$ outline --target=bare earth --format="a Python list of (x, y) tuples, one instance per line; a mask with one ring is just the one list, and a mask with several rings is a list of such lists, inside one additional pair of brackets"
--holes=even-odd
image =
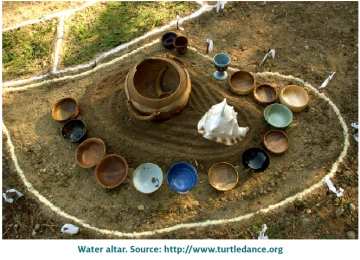
[[(358, 146), (352, 135), (351, 123), (358, 121), (358, 2), (230, 2), (218, 13), (213, 10), (183, 24), (185, 30), (176, 32), (188, 37), (190, 47), (186, 55), (180, 56), (156, 43), (110, 65), (84, 77), (47, 83), (25, 91), (3, 92), (3, 121), (10, 135), (18, 162), (28, 181), (48, 200), (66, 213), (100, 229), (123, 232), (125, 238), (132, 238), (131, 233), (136, 231), (140, 238), (181, 239), (213, 238), (218, 239), (255, 239), (262, 223), (267, 223), (269, 239), (349, 239), (351, 230), (358, 239)], [(239, 69), (254, 73), (258, 85), (264, 83), (271, 84), (279, 90), (284, 86), (294, 84), (304, 87), (310, 95), (309, 105), (303, 112), (295, 113), (292, 124), (284, 130), (290, 139), (290, 149), (281, 156), (271, 155), (271, 165), (262, 173), (253, 173), (245, 170), (241, 163), (242, 152), (249, 147), (263, 147), (262, 138), (271, 128), (263, 118), (264, 107), (256, 103), (252, 95), (240, 96), (231, 93), (227, 81), (216, 81), (212, 75), (215, 70), (211, 58), (220, 51), (232, 57), (228, 75)], [(190, 75), (192, 90), (188, 104), (181, 113), (166, 121), (139, 121), (131, 116), (126, 108), (125, 78), (130, 69), (142, 59), (166, 53), (175, 55), (183, 60)], [(78, 118), (87, 123), (87, 137), (98, 137), (105, 141), (107, 154), (119, 154), (126, 159), (130, 169), (126, 181), (113, 190), (107, 190), (98, 185), (94, 177), (94, 168), (84, 169), (76, 164), (74, 156), (77, 145), (65, 142), (59, 133), (63, 124), (53, 120), (50, 111), (55, 102), (66, 95), (76, 98), (81, 106)], [(7, 138), (3, 134), (3, 191), (14, 187), (26, 194), (11, 204), (3, 203), (3, 239), (51, 239), (68, 238), (59, 232), (61, 226), (69, 221), (51, 211), (28, 192), (16, 171), (7, 146)], [(198, 171), (199, 181), (192, 191), (184, 195), (177, 194), (164, 182), (158, 191), (149, 195), (138, 192), (132, 182), (133, 171), (140, 165), (149, 162), (159, 165), (165, 174), (171, 165), (179, 161), (191, 162)], [(250, 129), (244, 140), (232, 147), (206, 140), (197, 131), (197, 123), (212, 105), (220, 102), (225, 98), (238, 114), (239, 125)], [(188, 228), (142, 236), (142, 232), (167, 228), (175, 225), (233, 218), (259, 211), (295, 195), (321, 181), (329, 172), (343, 151), (346, 139), (350, 142), (345, 159), (340, 164), (332, 181), (337, 188), (341, 187), (346, 191), (340, 199), (324, 185), (309, 194), (270, 212), (257, 214), (246, 220), (212, 226)], [(222, 161), (233, 164), (239, 171), (239, 181), (235, 188), (226, 192), (216, 191), (208, 182), (207, 171), (213, 164)], [(47, 13), (56, 12), (65, 6), (31, 2), (32, 9), (27, 13), (21, 11), (25, 20), (38, 18)], [(157, 34), (107, 59), (119, 57), (161, 37)], [(118, 238), (82, 228), (78, 238)], [(21, 22), (4, 15), (6, 10), (14, 10), (14, 4), (3, 4), (3, 28)], [(257, 67), (269, 48), (276, 49), (276, 58), (267, 61), (263, 67)], [(319, 95), (315, 90), (333, 71), (337, 72), (329, 84)], [(340, 112), (350, 133), (344, 133), (344, 128), (332, 106), (322, 96), (328, 97)], [(205, 54), (205, 40), (214, 39), (214, 50), (209, 54)], [(304, 86), (304, 81), (314, 87)], [(349, 204), (356, 209), (350, 211)]]

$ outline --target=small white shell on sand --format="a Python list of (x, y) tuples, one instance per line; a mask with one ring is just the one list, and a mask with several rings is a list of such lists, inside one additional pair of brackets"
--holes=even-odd
[(239, 142), (244, 138), (246, 134), (249, 129), (248, 127), (239, 127), (237, 120), (237, 114), (234, 110), (233, 107), (228, 105), (225, 97), (224, 100), (220, 103), (212, 106), (212, 107), (202, 118), (198, 123), (198, 132), (202, 134), (206, 138), (212, 141), (222, 143), (226, 145), (233, 145)]

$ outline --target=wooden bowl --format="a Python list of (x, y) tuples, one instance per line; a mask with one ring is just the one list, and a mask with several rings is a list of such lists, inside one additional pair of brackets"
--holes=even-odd
[(280, 95), (280, 103), (287, 106), (292, 112), (300, 112), (306, 108), (308, 104), (309, 100), (309, 96), (306, 90), (303, 88), (299, 86), (295, 85), (288, 85), (281, 90)]
[(275, 102), (277, 98), (277, 92), (275, 88), (275, 87), (272, 86), (267, 84), (262, 84), (255, 88), (253, 93), (255, 100), (259, 103), (263, 105), (267, 105), (271, 104)]
[(66, 121), (74, 118), (78, 115), (79, 111), (79, 107), (78, 103), (74, 98), (68, 97), (67, 98), (63, 98), (58, 101), (57, 102), (53, 107), (52, 110), (52, 117), (57, 121)]
[(97, 138), (89, 138), (82, 142), (77, 148), (75, 154), (75, 158), (78, 165), (83, 168), (90, 168), (94, 166), (104, 157), (106, 149), (105, 143), (101, 139)]
[(246, 95), (253, 91), (255, 87), (255, 83), (256, 83), (254, 76), (249, 72), (245, 71), (238, 71), (234, 73), (233, 73), (231, 77), (229, 79), (229, 83), (230, 89), (234, 94), (241, 95)]
[(215, 164), (209, 169), (208, 174), (208, 178), (211, 185), (216, 189), (220, 191), (226, 191), (231, 189), (235, 187), (238, 181), (238, 173), (234, 167), (234, 166), (228, 163), (224, 162), (220, 162)]
[(279, 155), (285, 152), (289, 147), (289, 139), (287, 135), (282, 131), (278, 130), (272, 130), (267, 132), (264, 136), (263, 142), (264, 142), (265, 149), (271, 153), (277, 155)]
[(109, 154), (111, 155), (106, 156), (100, 160), (95, 169), (95, 176), (97, 183), (101, 185), (102, 187), (111, 189), (116, 187), (122, 183), (125, 179), (128, 173), (128, 165), (125, 159), (119, 155), (113, 154)]

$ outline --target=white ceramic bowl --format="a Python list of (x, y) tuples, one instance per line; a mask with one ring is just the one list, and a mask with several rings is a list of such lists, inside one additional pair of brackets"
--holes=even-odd
[(150, 163), (147, 163), (140, 165), (135, 171), (133, 175), (133, 183), (136, 189), (141, 192), (147, 194), (151, 193), (159, 189), (162, 184), (163, 180), (163, 173), (161, 169), (158, 165)]

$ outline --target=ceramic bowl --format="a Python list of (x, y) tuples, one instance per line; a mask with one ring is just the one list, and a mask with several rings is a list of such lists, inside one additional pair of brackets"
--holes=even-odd
[(86, 133), (86, 127), (85, 123), (81, 120), (76, 119), (72, 119), (68, 121), (67, 121), (62, 128), (61, 134), (65, 140), (66, 141), (72, 143), (80, 142), (84, 140)]
[(262, 149), (254, 147), (248, 149), (243, 152), (242, 157), (242, 163), (245, 168), (250, 169), (255, 172), (261, 172), (267, 169), (270, 163), (270, 158), (266, 151)]
[(88, 138), (79, 145), (76, 150), (75, 154), (75, 158), (78, 165), (83, 168), (90, 168), (94, 166), (104, 157), (106, 149), (105, 143), (99, 138)]
[(178, 162), (180, 163), (173, 164), (169, 169), (167, 172), (166, 178), (167, 182), (171, 189), (175, 190), (176, 191), (181, 194), (184, 194), (191, 190), (196, 184), (198, 180), (198, 175), (196, 170), (191, 164), (184, 162)]
[(175, 47), (173, 43), (174, 39), (178, 36), (175, 32), (168, 32), (164, 34), (161, 39), (162, 46), (166, 48), (167, 49), (174, 49)]
[(266, 121), (271, 125), (277, 128), (284, 128), (288, 126), (292, 121), (293, 116), (291, 110), (287, 107), (286, 106), (281, 104), (276, 103), (267, 106), (264, 111), (264, 116)]
[(128, 164), (124, 158), (116, 154), (111, 154), (102, 158), (95, 168), (95, 176), (97, 183), (101, 185), (102, 187), (111, 189), (116, 187), (120, 185), (125, 179), (128, 173)]
[(254, 89), (253, 95), (256, 101), (261, 104), (263, 105), (267, 105), (271, 104), (275, 102), (277, 98), (277, 92), (275, 88), (275, 87), (272, 86), (267, 84), (261, 84)]
[(141, 164), (135, 171), (133, 175), (133, 183), (136, 189), (142, 193), (148, 194), (153, 192), (159, 189), (163, 182), (163, 173), (161, 169), (158, 165), (150, 163), (144, 163), (146, 164)]
[(66, 121), (74, 118), (78, 115), (79, 111), (79, 107), (78, 103), (74, 98), (68, 97), (67, 98), (63, 98), (58, 101), (57, 102), (53, 107), (52, 110), (52, 117), (57, 121)]
[(264, 136), (263, 140), (264, 144), (266, 150), (273, 154), (278, 155), (283, 154), (289, 147), (289, 139), (287, 135), (283, 131), (277, 130), (272, 130), (267, 132)]
[(280, 103), (286, 106), (293, 112), (300, 112), (306, 108), (308, 104), (309, 100), (309, 96), (306, 90), (303, 88), (299, 86), (293, 85), (288, 85), (281, 90), (280, 95)]
[(209, 169), (208, 174), (208, 178), (211, 185), (216, 189), (220, 191), (226, 191), (230, 190), (235, 187), (238, 181), (238, 173), (234, 167), (234, 166), (229, 163), (225, 162), (220, 162), (215, 164)]
[(234, 73), (233, 73), (229, 79), (229, 83), (230, 89), (234, 94), (241, 95), (246, 95), (250, 93), (254, 90), (255, 86), (255, 79), (253, 75), (249, 72), (245, 71), (238, 71)]

